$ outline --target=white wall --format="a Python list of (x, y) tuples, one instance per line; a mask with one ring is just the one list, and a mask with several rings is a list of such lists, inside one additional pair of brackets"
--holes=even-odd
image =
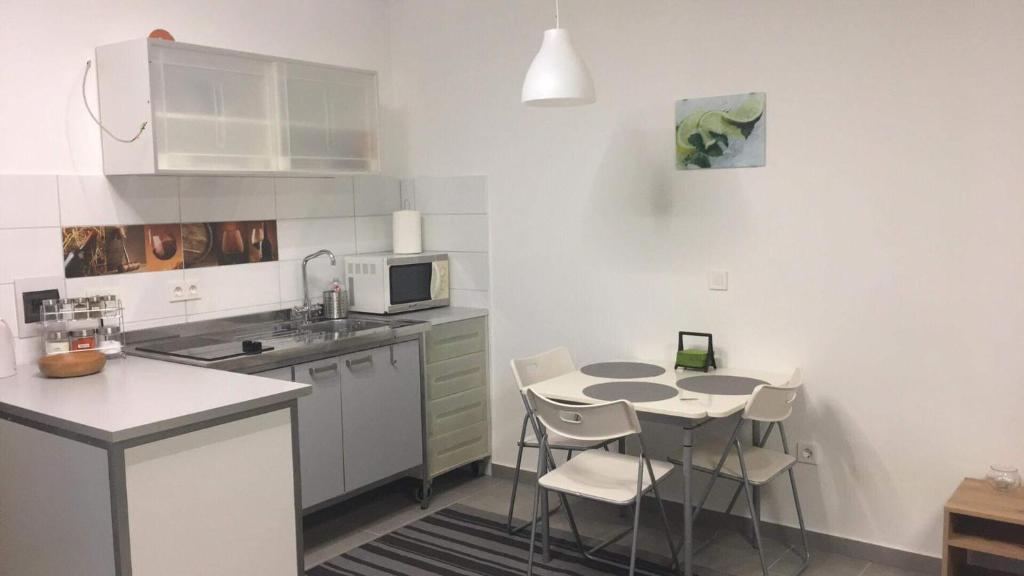
[[(509, 358), (566, 343), (581, 363), (616, 357), (671, 358), (677, 329), (712, 330), (733, 366), (805, 370), (807, 389), (789, 436), (821, 442), (823, 463), (798, 472), (810, 525), (815, 530), (938, 556), (942, 505), (963, 475), (981, 476), (992, 462), (1024, 463), (1024, 446), (1017, 440), (1024, 389), (1017, 367), (1024, 316), (1024, 195), (1020, 194), (1024, 88), (1024, 38), (1019, 31), (1024, 5), (1012, 0), (966, 3), (949, 0), (826, 2), (787, 1), (569, 0), (562, 2), (563, 21), (595, 74), (598, 104), (579, 109), (526, 109), (518, 101), (522, 78), (553, 15), (548, 0), (392, 0), (391, 5), (392, 70), (403, 152), (397, 167), (410, 174), (487, 174), (489, 192), (496, 463), (512, 464), (519, 405), (507, 368)], [(768, 163), (766, 168), (677, 173), (673, 165), (673, 103), (678, 98), (767, 91)], [(730, 270), (730, 291), (708, 292), (705, 272), (718, 267)], [(766, 516), (792, 522), (788, 497), (770, 503)]]

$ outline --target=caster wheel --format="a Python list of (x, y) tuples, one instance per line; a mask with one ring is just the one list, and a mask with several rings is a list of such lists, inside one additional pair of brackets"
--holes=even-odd
[(432, 488), (428, 486), (426, 487), (422, 485), (416, 488), (415, 497), (420, 504), (422, 509), (428, 509), (432, 496)]

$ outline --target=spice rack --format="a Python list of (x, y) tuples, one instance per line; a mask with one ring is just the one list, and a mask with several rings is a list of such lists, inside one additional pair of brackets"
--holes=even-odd
[(109, 357), (124, 357), (124, 307), (116, 295), (99, 295), (89, 297), (44, 300), (40, 307), (40, 316), (43, 328), (43, 353), (47, 355), (93, 350), (100, 351)]

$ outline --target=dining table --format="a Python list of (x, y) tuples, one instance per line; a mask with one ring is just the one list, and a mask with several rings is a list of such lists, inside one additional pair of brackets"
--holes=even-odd
[[(694, 430), (713, 420), (732, 417), (743, 411), (750, 397), (752, 386), (761, 383), (773, 386), (785, 386), (791, 378), (789, 374), (747, 369), (723, 367), (706, 372), (677, 369), (673, 366), (639, 362), (626, 361), (595, 363), (556, 377), (535, 383), (529, 388), (545, 398), (572, 404), (592, 404), (619, 399), (630, 400), (642, 421), (656, 421), (670, 424), (679, 430), (682, 451), (683, 501), (683, 572), (685, 576), (693, 576), (693, 497), (692, 493)], [(550, 531), (546, 512), (541, 516), (544, 558), (550, 558)], [(757, 441), (760, 433), (755, 424), (752, 437)], [(545, 501), (540, 508), (547, 512), (548, 507)], [(759, 505), (759, 496), (755, 501), (755, 514)], [(542, 467), (548, 464), (541, 459)]]

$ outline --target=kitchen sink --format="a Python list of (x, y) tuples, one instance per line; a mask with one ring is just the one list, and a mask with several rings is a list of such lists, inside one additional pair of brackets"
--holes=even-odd
[(355, 317), (333, 320), (324, 319), (304, 324), (290, 319), (285, 311), (271, 314), (261, 314), (187, 325), (175, 331), (170, 327), (137, 333), (128, 347), (128, 353), (171, 361), (241, 372), (254, 372), (272, 365), (288, 365), (308, 357), (336, 354), (413, 337), (425, 331), (429, 327), (425, 323), (404, 320)]

